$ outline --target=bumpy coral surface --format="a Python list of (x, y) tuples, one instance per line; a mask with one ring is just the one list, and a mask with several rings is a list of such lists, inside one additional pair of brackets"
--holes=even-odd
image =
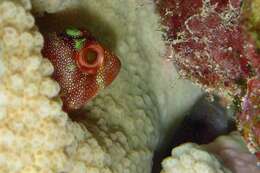
[(231, 173), (231, 171), (230, 171), (220, 164), (218, 160), (214, 155), (210, 154), (199, 146), (195, 144), (191, 143), (187, 143), (173, 149), (172, 152), (172, 156), (165, 159), (162, 163), (163, 169), (160, 173), (199, 173), (203, 172), (208, 173)]
[[(257, 159), (250, 153), (245, 145), (241, 136), (237, 131), (225, 136), (221, 136), (216, 139), (212, 142), (208, 144), (199, 146), (193, 143), (187, 143), (177, 147), (172, 150), (172, 156), (165, 158), (162, 164), (163, 169), (161, 173), (195, 173), (199, 172), (216, 173), (248, 173), (246, 172), (254, 173), (258, 173), (260, 169), (256, 167)], [(222, 165), (220, 165), (218, 160), (221, 160)]]
[[(137, 0), (121, 1), (98, 1), (94, 0), (82, 1), (79, 6), (82, 11), (88, 14), (80, 17), (80, 22), (93, 27), (89, 29), (105, 35), (110, 26), (116, 31), (116, 37), (108, 37), (116, 40), (114, 47), (116, 53), (122, 58), (123, 67), (118, 79), (85, 108), (88, 115), (83, 123), (72, 122), (62, 110), (62, 103), (58, 95), (60, 88), (58, 84), (50, 78), (54, 68), (48, 60), (42, 58), (41, 51), (43, 44), (43, 36), (38, 32), (34, 22), (34, 18), (29, 11), (32, 7), (30, 1), (23, 0), (19, 1), (1, 0), (0, 5), (0, 122), (0, 173), (7, 173), (125, 173), (149, 173), (151, 169), (153, 151), (159, 142), (160, 133), (167, 131), (167, 125), (181, 118), (182, 113), (190, 107), (200, 92), (187, 82), (178, 79), (177, 74), (172, 72), (172, 68), (166, 68), (165, 62), (160, 58), (163, 53), (164, 44), (161, 38), (161, 34), (158, 30), (158, 18), (153, 12), (153, 6), (146, 0), (144, 5)], [(95, 14), (103, 19), (103, 24), (97, 25), (97, 20), (90, 20)], [(42, 5), (41, 12), (55, 6)], [(40, 1), (45, 4), (59, 1)], [(36, 1), (33, 1), (37, 13)], [(174, 88), (176, 92), (168, 91)], [(61, 10), (58, 5), (57, 11)], [(162, 127), (160, 123), (165, 123)], [(59, 21), (55, 20), (55, 24)]]

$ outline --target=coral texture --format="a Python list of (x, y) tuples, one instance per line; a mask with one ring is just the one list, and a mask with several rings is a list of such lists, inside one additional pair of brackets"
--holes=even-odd
[[(199, 146), (193, 143), (187, 143), (177, 147), (172, 150), (172, 155), (169, 157), (164, 159), (162, 163), (163, 169), (161, 173), (195, 173), (199, 172), (216, 173), (244, 173), (248, 172), (253, 173), (258, 173), (260, 169), (256, 167), (257, 159), (249, 152), (247, 148), (244, 144), (243, 140), (240, 134), (236, 131), (231, 133), (228, 135), (219, 137), (212, 142), (208, 144)], [(221, 160), (222, 165), (220, 165), (218, 160)]]
[[(193, 103), (200, 94), (199, 90), (186, 81), (178, 80), (178, 75), (172, 72), (172, 68), (166, 68), (165, 62), (160, 58), (164, 49), (164, 45), (161, 39), (161, 34), (158, 30), (158, 17), (153, 12), (153, 6), (146, 0), (144, 5), (137, 0), (121, 1), (92, 0), (82, 1), (79, 7), (85, 12), (92, 15), (81, 16), (80, 21), (88, 26), (94, 26), (91, 29), (104, 35), (110, 26), (116, 31), (114, 50), (122, 59), (122, 70), (118, 79), (106, 90), (86, 106), (87, 116), (84, 123), (72, 122), (62, 110), (62, 103), (58, 95), (60, 88), (58, 84), (50, 78), (55, 69), (47, 59), (42, 58), (41, 51), (43, 47), (43, 38), (34, 23), (34, 18), (29, 11), (31, 7), (30, 1), (23, 0), (19, 1), (1, 0), (0, 5), (0, 119), (0, 173), (7, 173), (125, 173), (149, 173), (151, 169), (153, 152), (160, 139), (160, 133), (167, 131), (169, 124), (173, 125)], [(59, 11), (59, 6), (42, 5), (41, 11), (55, 11), (54, 7)], [(103, 25), (94, 25), (98, 22), (87, 17), (95, 16), (95, 14), (103, 19)], [(62, 3), (64, 1), (40, 1), (46, 4), (53, 2)], [(168, 89), (175, 89), (175, 93)], [(33, 10), (37, 12), (36, 6)], [(59, 21), (55, 20), (55, 24)]]
[(77, 0), (32, 0), (33, 11), (34, 11), (41, 14), (42, 13), (47, 12), (52, 13), (62, 11), (69, 8), (74, 7), (76, 7), (79, 3), (81, 1)]
[(234, 96), (244, 92), (243, 88), (246, 82), (246, 79), (256, 71), (253, 67), (258, 67), (259, 63), (259, 59), (254, 50), (254, 46), (248, 38), (248, 36), (244, 31), (243, 27), (240, 22), (240, 12), (241, 0), (236, 0), (230, 1), (226, 0), (222, 1), (214, 0), (197, 0), (191, 4), (188, 0), (181, 1), (177, 0), (169, 0), (165, 1), (159, 1), (158, 4), (162, 17), (163, 22), (166, 26), (167, 39), (170, 47), (172, 47), (170, 54), (172, 58), (181, 71), (181, 73), (195, 81), (199, 84), (204, 86), (208, 90), (212, 89), (227, 93), (227, 91)]
[(260, 143), (259, 142), (260, 137), (259, 130), (259, 100), (255, 98), (259, 97), (259, 85), (250, 85), (259, 81), (260, 67), (260, 56), (256, 50), (255, 42), (245, 28), (242, 16), (241, 8), (243, 1), (239, 0), (197, 0), (192, 3), (187, 0), (171, 0), (161, 1), (157, 1), (158, 8), (162, 17), (162, 22), (165, 26), (166, 40), (169, 47), (169, 58), (173, 60), (183, 76), (188, 77), (198, 84), (202, 86), (209, 91), (213, 91), (232, 100), (235, 104), (238, 114), (238, 122), (239, 129), (243, 135), (251, 151), (258, 156)]
[(165, 159), (162, 163), (163, 169), (160, 173), (199, 173), (203, 172), (208, 173), (231, 173), (231, 171), (230, 171), (220, 164), (218, 160), (214, 155), (210, 154), (199, 146), (195, 144), (191, 143), (187, 143), (173, 149), (172, 152), (172, 156)]

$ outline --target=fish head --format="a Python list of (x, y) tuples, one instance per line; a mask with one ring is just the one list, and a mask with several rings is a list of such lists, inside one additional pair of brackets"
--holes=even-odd
[(50, 60), (54, 68), (53, 79), (57, 81), (61, 87), (61, 91), (60, 95), (63, 102), (63, 109), (67, 112), (78, 109), (82, 107), (95, 96), (97, 95), (99, 91), (107, 87), (116, 79), (121, 67), (121, 62), (117, 56), (98, 42), (88, 31), (83, 29), (70, 28), (60, 32), (55, 32), (44, 34), (44, 47), (42, 51), (43, 56)]

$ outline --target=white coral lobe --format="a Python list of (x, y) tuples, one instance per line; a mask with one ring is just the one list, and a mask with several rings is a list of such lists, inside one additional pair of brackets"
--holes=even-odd
[(221, 165), (219, 161), (214, 155), (210, 154), (205, 150), (196, 144), (191, 143), (187, 143), (173, 149), (172, 152), (172, 156), (169, 157), (165, 159), (162, 163), (163, 169), (160, 173), (202, 173), (200, 172), (207, 173), (231, 173), (228, 169)]

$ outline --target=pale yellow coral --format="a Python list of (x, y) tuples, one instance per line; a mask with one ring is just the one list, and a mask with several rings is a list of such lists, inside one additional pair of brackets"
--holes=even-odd
[(71, 8), (74, 5), (78, 4), (79, 0), (32, 0), (32, 3), (35, 11), (39, 13), (46, 12), (52, 13), (56, 12), (61, 11), (69, 7)]
[[(96, 129), (96, 135), (99, 131), (103, 141), (110, 141), (109, 148), (101, 147), (98, 141), (82, 126), (75, 124), (69, 120), (67, 116), (61, 109), (61, 102), (56, 98), (59, 92), (59, 85), (48, 77), (53, 72), (53, 68), (47, 59), (42, 59), (40, 52), (43, 43), (42, 38), (33, 25), (34, 20), (30, 13), (24, 9), (30, 9), (30, 4), (26, 4), (27, 8), (23, 8), (18, 2), (5, 1), (0, 3), (1, 15), (0, 29), (1, 51), (1, 66), (2, 64), (0, 96), (1, 97), (0, 146), (0, 173), (17, 172), (42, 172), (46, 173), (50, 172), (68, 172), (72, 173), (89, 172), (111, 172), (110, 166), (113, 165), (110, 154), (115, 154), (119, 161), (121, 158), (126, 165), (115, 166), (114, 171), (119, 172), (129, 166), (127, 169), (131, 170), (130, 166), (131, 162), (126, 157), (126, 149), (122, 146), (128, 142), (124, 139), (124, 134), (118, 133), (107, 135), (107, 131)], [(123, 143), (116, 142), (118, 140)], [(136, 169), (134, 165), (133, 169)]]
[(213, 155), (204, 150), (199, 146), (195, 144), (189, 143), (187, 143), (173, 149), (172, 151), (172, 155), (164, 160), (162, 163), (163, 169), (160, 173), (202, 173), (200, 172), (207, 173), (231, 173), (228, 169), (221, 165), (217, 158)]
[[(74, 169), (76, 169), (73, 163), (64, 151), (65, 147), (70, 145), (76, 139), (74, 134), (69, 130), (68, 123), (61, 123), (60, 119), (66, 118), (61, 109), (61, 102), (47, 99), (57, 97), (59, 90), (59, 86), (46, 75), (50, 75), (53, 70), (50, 63), (45, 60), (43, 61), (41, 56), (40, 49), (43, 43), (43, 39), (35, 29), (33, 16), (25, 9), (30, 9), (30, 4), (25, 0), (26, 8), (21, 7), (22, 4), (14, 3), (10, 1), (5, 1), (0, 3), (1, 15), (0, 29), (1, 55), (0, 59), (2, 67), (0, 95), (1, 99), (0, 110), (1, 108), (0, 135), (0, 152), (1, 156), (0, 169), (0, 173), (17, 172), (59, 172), (63, 171), (70, 172)], [(76, 161), (84, 165), (84, 162)], [(85, 133), (82, 129), (81, 133)]]
[[(163, 53), (164, 46), (158, 26), (158, 17), (153, 13), (154, 9), (149, 0), (145, 1), (134, 0), (124, 1), (118, 0), (108, 1), (104, 0), (100, 1), (93, 0), (81, 1), (80, 8), (88, 13), (94, 13), (101, 16), (104, 23), (108, 23), (117, 32), (116, 41), (116, 52), (121, 58), (123, 66), (118, 79), (114, 83), (116, 88), (112, 87), (103, 92), (92, 102), (87, 105), (85, 109), (89, 114), (83, 123), (72, 122), (66, 113), (61, 110), (62, 104), (58, 96), (59, 86), (49, 77), (53, 71), (53, 67), (47, 59), (43, 59), (40, 52), (43, 45), (43, 38), (34, 23), (34, 19), (29, 10), (33, 7), (35, 12), (56, 12), (64, 9), (63, 2), (67, 8), (76, 1), (41, 1), (33, 0), (33, 5), (27, 0), (0, 0), (0, 68), (0, 117), (0, 173), (86, 173), (147, 173), (151, 171), (153, 151), (159, 141), (160, 122), (172, 123), (186, 110), (191, 106), (200, 93), (186, 82), (180, 81), (173, 86), (171, 84), (178, 80), (178, 74), (172, 73), (171, 68), (165, 69), (161, 57)], [(95, 31), (93, 27), (106, 30), (108, 26), (102, 27), (97, 27), (94, 21), (88, 18), (95, 15), (87, 15), (81, 18), (90, 28)], [(181, 88), (180, 92), (166, 92), (170, 89)], [(182, 96), (192, 88), (187, 99)], [(162, 131), (166, 131), (165, 127)]]

